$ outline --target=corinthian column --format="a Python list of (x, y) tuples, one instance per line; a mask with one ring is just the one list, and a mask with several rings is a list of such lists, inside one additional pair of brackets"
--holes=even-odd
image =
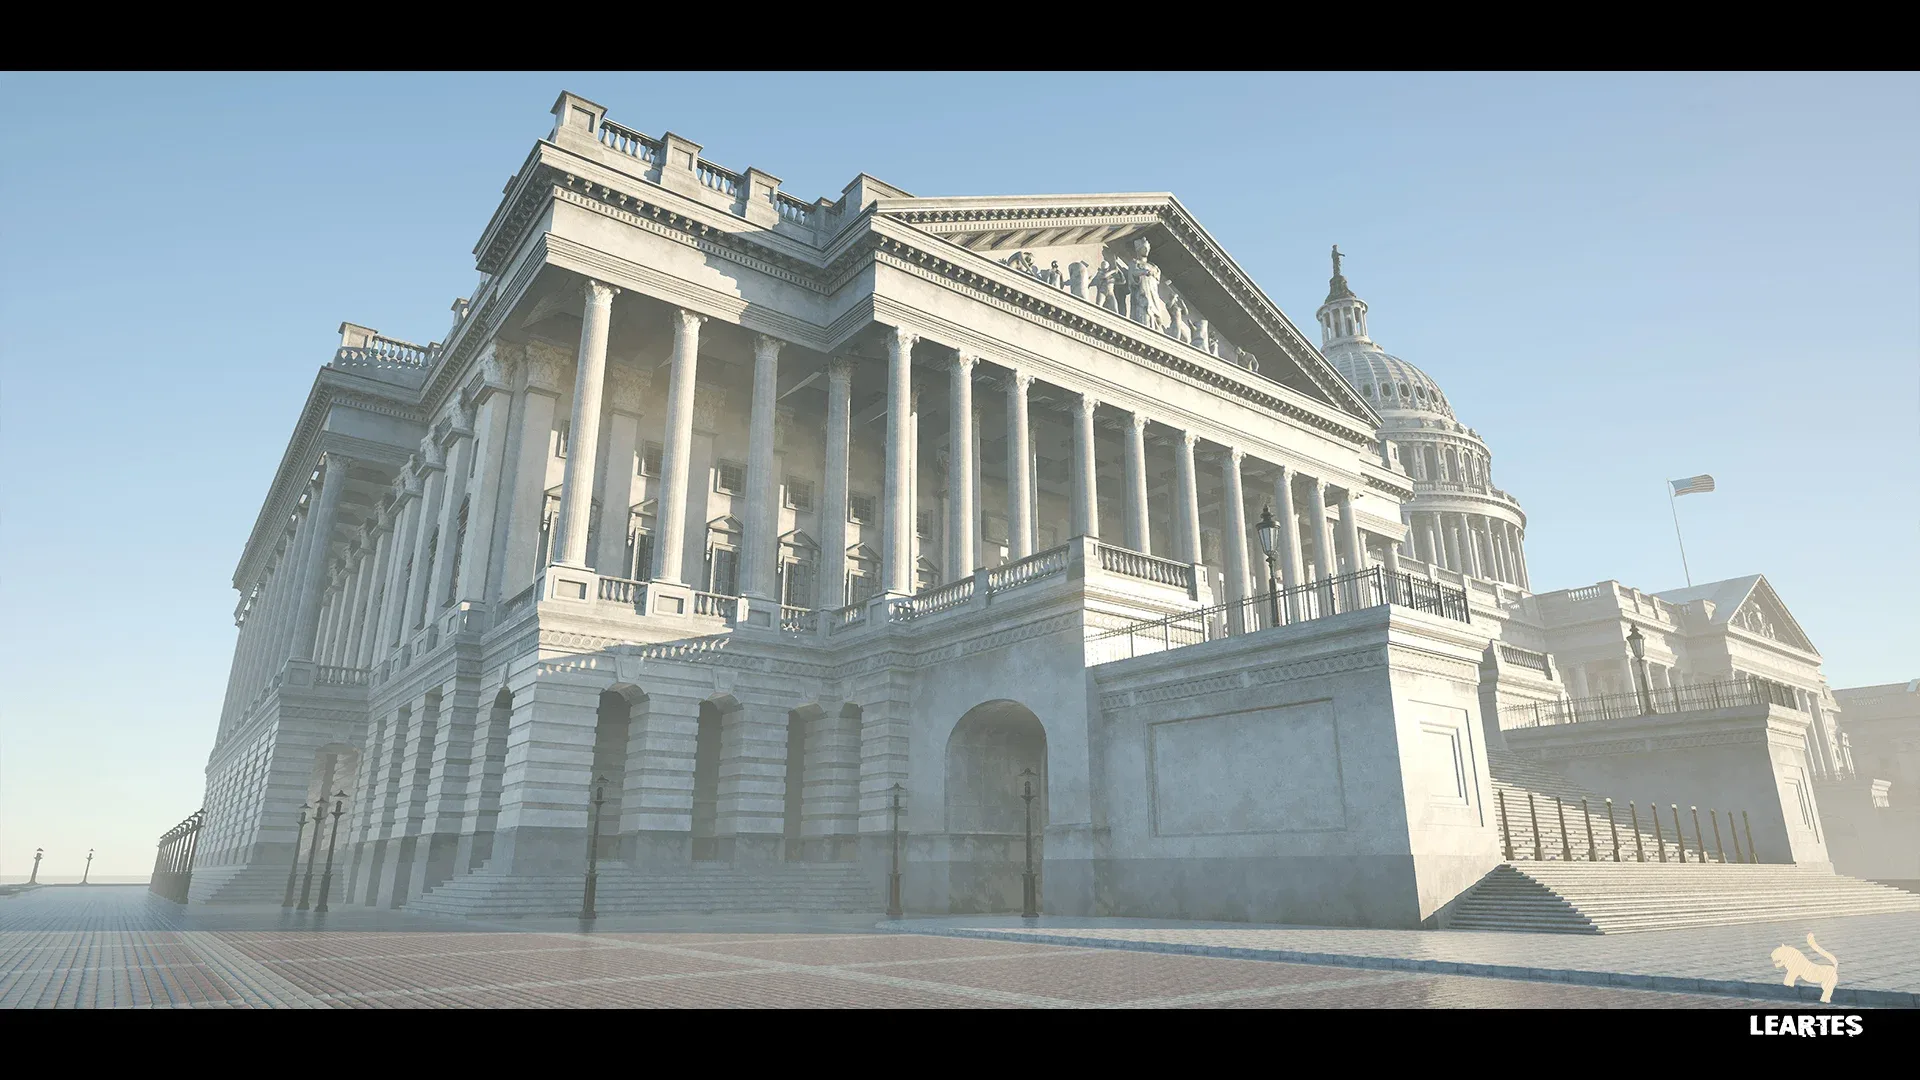
[(950, 448), (948, 464), (949, 499), (947, 551), (947, 581), (954, 581), (972, 573), (975, 566), (974, 539), (976, 508), (973, 438), (972, 375), (978, 357), (956, 351), (950, 370)]
[(774, 598), (778, 518), (777, 484), (774, 473), (775, 413), (777, 398), (778, 357), (784, 342), (766, 335), (757, 335), (754, 344), (755, 355), (746, 475), (747, 499), (744, 541), (746, 545), (744, 595), (767, 599)]
[(1176, 531), (1181, 549), (1180, 559), (1198, 564), (1202, 559), (1202, 550), (1194, 453), (1198, 437), (1194, 432), (1181, 432), (1176, 451), (1179, 486), (1179, 503), (1176, 509)]
[(685, 570), (683, 557), (686, 523), (699, 332), (705, 317), (680, 308), (674, 315), (674, 334), (668, 391), (666, 429), (663, 442), (661, 491), (656, 503), (655, 578), (685, 585), (693, 584)]
[(1009, 561), (1017, 561), (1033, 554), (1033, 509), (1031, 479), (1031, 449), (1028, 407), (1028, 393), (1033, 376), (1015, 371), (1007, 380), (1008, 406), (1007, 471)]
[(918, 336), (896, 326), (888, 337), (887, 429), (882, 588), (887, 594), (909, 595), (914, 591), (911, 552), (914, 509), (911, 504), (912, 458), (912, 350)]
[(1072, 535), (1098, 538), (1097, 465), (1095, 458), (1095, 435), (1094, 420), (1099, 401), (1088, 395), (1082, 395), (1076, 405), (1074, 448), (1074, 503), (1075, 519), (1072, 524)]
[(585, 309), (578, 354), (567, 461), (564, 466), (561, 515), (564, 522), (561, 554), (554, 562), (585, 568), (599, 438), (600, 418), (604, 390), (608, 336), (613, 300), (620, 290), (591, 278), (585, 284)]
[(1148, 420), (1144, 414), (1137, 411), (1130, 415), (1126, 438), (1125, 471), (1125, 543), (1130, 549), (1143, 553), (1150, 553), (1150, 530), (1148, 506), (1148, 486), (1145, 447), (1145, 430)]
[(1247, 630), (1245, 601), (1250, 591), (1249, 543), (1242, 475), (1243, 451), (1230, 447), (1222, 459), (1223, 470), (1226, 534), (1223, 538), (1226, 561), (1227, 600), (1235, 604), (1229, 620), (1237, 633)]
[(1281, 464), (1275, 484), (1273, 513), (1281, 526), (1280, 570), (1282, 587), (1290, 592), (1287, 606), (1290, 619), (1297, 620), (1300, 615), (1299, 597), (1291, 592), (1301, 583), (1303, 566), (1299, 532), (1299, 521), (1292, 493), (1294, 470)]
[(850, 428), (850, 390), (853, 366), (849, 360), (837, 358), (830, 361), (828, 368), (829, 387), (822, 503), (820, 507), (821, 561), (820, 606), (834, 610), (846, 604), (846, 560), (848, 513), (848, 471)]
[(306, 564), (301, 577), (300, 612), (296, 626), (291, 658), (313, 660), (321, 608), (327, 583), (326, 571), (329, 542), (351, 461), (330, 452), (325, 459), (326, 466), (317, 505), (310, 520), (314, 533), (306, 552)]

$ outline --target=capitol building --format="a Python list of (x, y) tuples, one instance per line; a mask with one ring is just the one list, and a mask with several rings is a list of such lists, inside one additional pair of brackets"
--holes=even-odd
[(294, 902), (329, 865), (330, 903), (490, 917), (579, 911), (591, 869), (600, 912), (846, 910), (919, 912), (1019, 912), (1412, 927), (1532, 918), (1509, 877), (1573, 897), (1552, 875), (1603, 867), (1645, 892), (1670, 860), (1705, 863), (1736, 897), (1814, 895), (1847, 911), (1920, 907), (1920, 898), (1855, 879), (1920, 879), (1888, 814), (1914, 795), (1860, 770), (1819, 654), (1763, 575), (1652, 593), (1615, 581), (1532, 592), (1522, 501), (1494, 484), (1495, 456), (1432, 377), (1378, 346), (1338, 253), (1312, 341), (1169, 193), (920, 198), (861, 173), (836, 198), (796, 199), (767, 171), (722, 168), (685, 137), (624, 128), (598, 104), (564, 93), (473, 248), (480, 276), (439, 341), (416, 345), (349, 322), (315, 378), (236, 570), (238, 640), (187, 869), (194, 903)]

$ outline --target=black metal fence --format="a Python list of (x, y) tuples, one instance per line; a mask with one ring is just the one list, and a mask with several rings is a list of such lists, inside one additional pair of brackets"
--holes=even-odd
[(1101, 661), (1148, 654), (1279, 625), (1289, 625), (1347, 612), (1392, 604), (1470, 624), (1470, 609), (1466, 592), (1418, 577), (1377, 566), (1286, 589), (1260, 593), (1244, 599), (1181, 612), (1158, 619), (1142, 621), (1088, 635), (1089, 643), (1098, 643)]
[(1501, 725), (1503, 729), (1545, 726), (1601, 719), (1613, 719), (1771, 704), (1792, 709), (1799, 708), (1790, 690), (1777, 684), (1746, 680), (1731, 680), (1718, 682), (1651, 688), (1644, 693), (1600, 695), (1576, 699), (1511, 705), (1501, 709)]
[(204, 809), (195, 812), (160, 837), (156, 862), (150, 882), (150, 892), (177, 903), (187, 902), (198, 835), (204, 822)]
[[(1687, 808), (1694, 836), (1688, 838), (1678, 804), (1667, 804), (1672, 827), (1662, 822), (1662, 808), (1650, 801), (1643, 820), (1641, 805), (1630, 801), (1622, 811), (1610, 797), (1595, 806), (1585, 797), (1574, 803), (1556, 796), (1540, 796), (1529, 790), (1510, 803), (1505, 788), (1496, 788), (1497, 816), (1504, 858), (1508, 861), (1725, 863), (1759, 863), (1747, 811), (1741, 810), (1736, 824), (1734, 812), (1709, 808), (1711, 847), (1697, 805)], [(1726, 833), (1723, 837), (1721, 819), (1724, 812)], [(1733, 857), (1727, 856), (1729, 839)]]

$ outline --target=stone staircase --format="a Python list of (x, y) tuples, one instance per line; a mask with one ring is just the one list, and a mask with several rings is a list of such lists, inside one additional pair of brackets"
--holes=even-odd
[[(1538, 856), (1543, 861), (1610, 861), (1614, 858), (1613, 837), (1617, 832), (1621, 863), (1636, 862), (1642, 855), (1647, 863), (1658, 864), (1663, 850), (1668, 863), (1679, 863), (1682, 849), (1674, 837), (1670, 818), (1663, 818), (1657, 835), (1646, 801), (1635, 804), (1639, 817), (1639, 846), (1634, 845), (1633, 810), (1617, 800), (1610, 828), (1604, 796), (1577, 785), (1556, 770), (1490, 747), (1488, 756), (1496, 819), (1504, 809), (1505, 828), (1515, 860), (1533, 861), (1536, 855), (1534, 820), (1539, 822)], [(1698, 862), (1690, 811), (1682, 807), (1687, 862)], [(1709, 812), (1702, 808), (1702, 829), (1711, 861), (1717, 862), (1722, 849), (1715, 847)], [(1733, 837), (1726, 833), (1731, 822), (1721, 820), (1726, 860), (1735, 861)], [(1739, 839), (1740, 856), (1747, 856), (1745, 837)]]
[[(189, 889), (189, 902), (193, 904), (235, 905), (280, 904), (284, 898), (287, 878), (287, 866), (247, 866), (199, 867), (194, 870)], [(318, 889), (321, 875), (316, 866), (313, 889)], [(335, 888), (339, 888), (339, 875), (336, 871)], [(295, 879), (296, 896), (301, 880)]]
[[(790, 913), (878, 913), (886, 907), (884, 893), (854, 864), (809, 864), (781, 863), (749, 868), (718, 864), (699, 864), (668, 870), (637, 870), (615, 863), (600, 866), (596, 883), (596, 914), (606, 915)], [(585, 876), (522, 876), (491, 874), (485, 869), (452, 879), (406, 904), (407, 911), (479, 918), (575, 915), (581, 910)]]
[(1449, 914), (1447, 929), (1607, 934), (1920, 910), (1920, 895), (1814, 868), (1780, 864), (1525, 862), (1502, 864), (1483, 879)]

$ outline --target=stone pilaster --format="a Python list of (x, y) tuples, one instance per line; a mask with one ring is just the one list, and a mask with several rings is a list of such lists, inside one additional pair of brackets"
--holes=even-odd
[[(639, 435), (639, 417), (633, 403), (623, 402), (617, 394), (607, 418), (607, 440), (605, 462), (600, 481), (600, 520), (597, 551), (589, 553), (589, 562), (600, 575), (625, 578), (632, 576), (633, 568), (626, 565), (626, 547), (632, 510), (632, 495)], [(651, 574), (651, 567), (640, 569), (638, 575), (642, 580)]]
[(1236, 623), (1235, 629), (1242, 632), (1249, 627), (1245, 621), (1246, 606), (1244, 602), (1250, 594), (1249, 541), (1242, 476), (1243, 451), (1230, 447), (1221, 457), (1224, 484), (1225, 534), (1222, 538), (1226, 567), (1227, 601), (1234, 604), (1229, 621)]
[(977, 564), (974, 546), (978, 507), (973, 439), (975, 428), (972, 400), (973, 371), (978, 357), (956, 351), (950, 366), (950, 425), (951, 439), (948, 458), (947, 581), (954, 581), (971, 573)]
[(606, 681), (602, 674), (557, 661), (531, 663), (509, 679), (513, 705), (491, 869), (496, 872), (518, 874), (577, 874), (585, 872), (586, 836), (600, 694)]
[(687, 586), (694, 585), (698, 577), (685, 558), (686, 520), (693, 435), (699, 335), (704, 316), (679, 308), (673, 315), (674, 331), (662, 459), (662, 482), (656, 505), (655, 558), (654, 578)]
[(291, 656), (311, 660), (314, 655), (321, 605), (324, 598), (327, 558), (330, 536), (352, 461), (328, 452), (320, 494), (312, 525), (314, 536), (306, 554), (307, 563), (302, 583), (303, 595)]
[(755, 353), (746, 473), (746, 510), (742, 594), (767, 600), (774, 599), (779, 514), (778, 479), (775, 474), (775, 435), (779, 352), (785, 343), (767, 335), (757, 335), (754, 344)]
[(859, 831), (859, 796), (861, 761), (861, 722), (858, 716), (848, 716), (850, 709), (835, 701), (808, 720), (803, 761), (804, 779), (802, 837), (809, 841), (852, 836)]
[(848, 529), (848, 471), (850, 428), (850, 391), (853, 365), (843, 358), (830, 361), (823, 495), (820, 512), (821, 534), (821, 574), (819, 607), (837, 609), (846, 603), (846, 556)]
[(443, 445), (447, 466), (442, 482), (443, 490), (437, 525), (439, 541), (427, 598), (427, 621), (432, 621), (439, 611), (457, 601), (455, 574), (461, 568), (455, 565), (464, 559), (464, 547), (457, 550), (455, 544), (464, 544), (459, 534), (463, 507), (467, 514), (467, 530), (470, 534), (474, 527), (468, 485), (474, 450), (470, 416), (463, 411), (453, 418), (453, 425), (447, 432)]
[(402, 640), (425, 623), (424, 611), (434, 573), (433, 565), (438, 553), (445, 549), (448, 540), (440, 534), (438, 524), (447, 474), (440, 448), (429, 441), (427, 447), (427, 459), (422, 465), (422, 500), (413, 540), (413, 567), (406, 593), (399, 626)]
[[(461, 558), (461, 579), (456, 585), (456, 599), (484, 603), (493, 598), (490, 579), (490, 569), (494, 556), (495, 527), (500, 508), (507, 448), (510, 395), (492, 380), (482, 384), (474, 405), (474, 438), (476, 457), (472, 479), (466, 547)], [(500, 377), (490, 370), (489, 379)]]
[(914, 519), (912, 500), (912, 451), (916, 433), (911, 429), (912, 349), (919, 338), (908, 330), (896, 326), (888, 336), (887, 424), (886, 465), (883, 516), (882, 589), (889, 594), (904, 595), (913, 593), (912, 546)]
[(650, 692), (631, 707), (619, 826), (624, 855), (637, 866), (652, 862), (681, 863), (692, 856), (688, 844), (693, 826), (693, 797), (696, 750), (702, 693), (697, 687), (660, 686), (657, 680), (649, 680)]
[(1180, 549), (1178, 557), (1187, 562), (1198, 563), (1202, 561), (1202, 552), (1195, 459), (1195, 449), (1198, 438), (1193, 431), (1180, 432), (1175, 447), (1178, 484), (1178, 502), (1176, 508), (1175, 530)]
[(1033, 554), (1034, 543), (1031, 434), (1029, 419), (1028, 396), (1033, 376), (1015, 371), (1006, 380), (1008, 412), (1007, 459), (1008, 529), (1009, 561), (1017, 561)]
[(1073, 449), (1074, 465), (1071, 534), (1097, 539), (1099, 533), (1098, 493), (1095, 433), (1095, 416), (1099, 403), (1091, 395), (1082, 395), (1074, 406), (1075, 421)]
[(783, 704), (750, 700), (722, 718), (715, 836), (732, 840), (731, 853), (736, 860), (772, 861), (781, 857), (786, 804), (789, 710)]
[(556, 541), (560, 553), (550, 561), (576, 567), (586, 567), (588, 553), (586, 549), (600, 439), (599, 429), (606, 374), (608, 334), (613, 303), (619, 289), (590, 278), (585, 284), (585, 306), (578, 352), (568, 450), (563, 476), (561, 515), (564, 524)]
[(512, 599), (531, 584), (542, 568), (536, 567), (541, 521), (545, 508), (548, 472), (563, 360), (545, 349), (528, 346), (522, 366), (524, 384), (516, 404), (519, 416), (511, 469), (503, 478), (503, 491), (510, 492), (510, 504), (496, 522), (496, 542), (502, 549), (499, 583), (490, 592), (501, 600)]
[(1316, 580), (1324, 582), (1336, 574), (1329, 536), (1327, 517), (1326, 483), (1321, 477), (1305, 477), (1308, 487), (1307, 527), (1312, 531), (1313, 545), (1313, 567)]
[(420, 491), (413, 482), (403, 484), (394, 512), (396, 523), (392, 538), (387, 582), (383, 595), (380, 615), (376, 624), (376, 639), (372, 656), (377, 660), (382, 658), (397, 645), (401, 634), (408, 577), (413, 541), (423, 509)]
[(1145, 430), (1149, 419), (1142, 413), (1137, 411), (1130, 415), (1126, 433), (1125, 474), (1125, 513), (1126, 517), (1125, 538), (1126, 546), (1141, 553), (1151, 553)]

